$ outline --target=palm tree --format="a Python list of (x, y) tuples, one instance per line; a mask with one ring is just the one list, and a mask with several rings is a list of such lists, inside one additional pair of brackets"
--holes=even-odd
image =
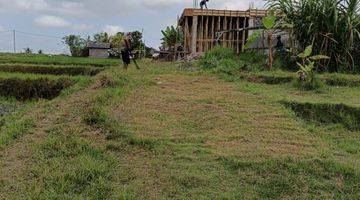
[(110, 43), (111, 38), (108, 33), (104, 32), (100, 32), (102, 33), (98, 33), (94, 35), (94, 41), (97, 42), (106, 43)]

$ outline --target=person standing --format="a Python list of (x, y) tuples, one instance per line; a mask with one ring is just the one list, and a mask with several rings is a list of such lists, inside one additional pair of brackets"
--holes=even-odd
[(123, 69), (126, 70), (127, 70), (129, 65), (131, 61), (131, 33), (127, 33), (122, 42), (120, 46), (121, 50), (121, 54), (123, 63)]
[(200, 8), (203, 9), (204, 9), (204, 6), (207, 10), (208, 9), (207, 4), (208, 1), (209, 3), (209, 0), (202, 0), (200, 3)]

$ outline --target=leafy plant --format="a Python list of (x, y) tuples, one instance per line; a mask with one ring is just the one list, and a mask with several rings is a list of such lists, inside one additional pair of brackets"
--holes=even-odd
[(182, 32), (177, 29), (173, 26), (169, 27), (168, 27), (164, 30), (162, 30), (162, 34), (163, 36), (162, 40), (163, 42), (162, 44), (166, 47), (171, 49), (175, 49), (177, 45), (182, 44), (184, 39), (183, 34)]
[[(267, 37), (268, 54), (267, 63), (268, 68), (270, 71), (273, 67), (274, 58), (273, 53), (273, 37), (277, 29), (283, 28), (284, 24), (283, 25), (282, 21), (277, 21), (277, 18), (274, 11), (270, 11), (269, 14), (262, 19), (262, 23), (264, 27), (264, 31)], [(261, 31), (262, 30), (257, 30), (251, 35), (250, 35), (246, 43), (245, 48), (248, 49), (253, 42), (258, 38), (260, 37)]]
[(311, 90), (318, 89), (323, 86), (321, 81), (316, 75), (315, 65), (317, 61), (323, 60), (325, 59), (329, 59), (329, 57), (323, 55), (319, 55), (311, 56), (311, 55), (313, 51), (313, 47), (314, 46), (310, 45), (303, 52), (298, 55), (298, 57), (302, 59), (302, 63), (297, 62), (297, 64), (300, 68), (301, 69), (297, 72), (299, 76), (298, 83), (299, 86), (303, 89)]
[(294, 28), (293, 30), (295, 38), (300, 46), (300, 49), (303, 49), (312, 43), (315, 54), (324, 54), (331, 57), (322, 63), (327, 66), (326, 70), (331, 72), (338, 71), (356, 71), (355, 66), (360, 64), (360, 60), (358, 55), (360, 46), (360, 35), (359, 31), (360, 27), (360, 19), (359, 15), (360, 9), (360, 0), (274, 0), (270, 2), (270, 7), (282, 13), (286, 22), (293, 24)]
[(95, 34), (93, 37), (95, 42), (106, 43), (110, 43), (111, 37), (108, 33), (104, 32), (102, 32)]
[(88, 51), (87, 44), (89, 43), (90, 39), (89, 37), (88, 40), (83, 39), (81, 36), (75, 35), (68, 35), (63, 38), (63, 43), (67, 44), (69, 46), (70, 50), (72, 56), (77, 57), (86, 56), (88, 55)]

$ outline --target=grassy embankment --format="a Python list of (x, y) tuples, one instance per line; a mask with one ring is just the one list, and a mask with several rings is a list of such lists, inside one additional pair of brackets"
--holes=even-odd
[[(352, 127), (356, 122), (342, 123), (335, 121), (304, 120), (286, 106), (284, 102), (320, 104), (343, 104), (352, 108), (358, 108), (359, 87), (328, 87), (321, 91), (298, 91), (290, 83), (271, 85), (238, 80), (231, 82), (219, 79), (208, 73), (189, 72), (179, 71), (175, 63), (154, 63), (145, 61), (141, 63), (142, 71), (132, 69), (128, 72), (123, 72), (117, 67), (110, 67), (92, 78), (89, 84), (72, 92), (50, 101), (41, 101), (27, 114), (34, 119), (34, 125), (29, 134), (23, 134), (16, 139), (8, 142), (0, 154), (0, 193), (2, 198), (13, 199), (29, 198), (40, 199), (180, 199), (186, 198), (197, 199), (207, 198), (244, 199), (359, 199), (360, 166), (359, 129)], [(310, 108), (315, 112), (325, 112), (322, 108), (316, 109)], [(12, 123), (27, 118), (18, 116)], [(2, 128), (0, 134), (4, 134), (7, 128)], [(348, 119), (354, 119), (352, 115)]]

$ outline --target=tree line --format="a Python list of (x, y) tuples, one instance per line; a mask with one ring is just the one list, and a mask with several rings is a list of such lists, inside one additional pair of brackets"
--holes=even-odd
[[(125, 32), (119, 32), (114, 35), (111, 35), (105, 32), (101, 32), (93, 35), (93, 37), (87, 36), (89, 37), (84, 38), (79, 35), (71, 35), (65, 36), (62, 40), (64, 44), (68, 45), (71, 55), (75, 57), (84, 57), (89, 56), (88, 45), (94, 42), (105, 43), (109, 43), (111, 48), (109, 51), (110, 57), (119, 57), (119, 50), (121, 42), (125, 36)], [(131, 32), (132, 42), (132, 46), (133, 50), (137, 50), (137, 51), (145, 53), (150, 51), (151, 49), (145, 45), (143, 41), (143, 37), (142, 33), (138, 31), (133, 31), (135, 32)]]

